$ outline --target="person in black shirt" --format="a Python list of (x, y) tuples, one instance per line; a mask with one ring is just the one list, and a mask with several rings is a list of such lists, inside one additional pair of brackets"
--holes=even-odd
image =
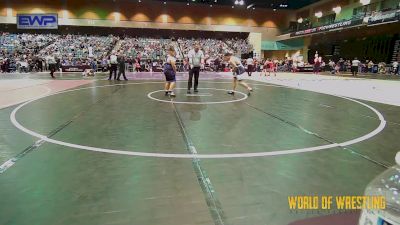
[(117, 79), (119, 82), (121, 74), (123, 75), (124, 79), (124, 80), (128, 80), (126, 76), (125, 75), (125, 59), (124, 55), (120, 54), (122, 55), (118, 56), (117, 60), (118, 64), (118, 75)]
[(220, 66), (220, 59), (217, 57), (214, 61), (215, 72), (219, 72)]
[(43, 62), (41, 58), (39, 58), (38, 57), (37, 62), (38, 71), (43, 72)]
[(11, 63), (10, 58), (6, 58), (3, 63), (4, 67), (3, 73), (8, 73), (9, 71), (10, 63), (10, 61)]
[(339, 68), (340, 72), (345, 72), (345, 60), (344, 62), (343, 58), (340, 58), (338, 62), (340, 69)]

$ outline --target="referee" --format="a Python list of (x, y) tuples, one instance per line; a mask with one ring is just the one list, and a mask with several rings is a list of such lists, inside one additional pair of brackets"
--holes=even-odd
[(190, 50), (188, 54), (190, 68), (189, 73), (188, 88), (187, 93), (190, 94), (191, 92), (193, 77), (194, 75), (194, 92), (197, 93), (198, 91), (197, 86), (198, 88), (198, 84), (200, 69), (201, 65), (204, 59), (204, 56), (203, 51), (200, 50), (200, 46), (197, 44), (195, 44), (194, 49)]

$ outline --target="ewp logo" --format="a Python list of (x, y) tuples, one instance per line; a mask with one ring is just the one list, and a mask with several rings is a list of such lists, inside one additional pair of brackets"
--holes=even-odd
[(18, 29), (58, 29), (58, 18), (57, 14), (20, 14), (18, 15), (17, 16), (17, 25)]

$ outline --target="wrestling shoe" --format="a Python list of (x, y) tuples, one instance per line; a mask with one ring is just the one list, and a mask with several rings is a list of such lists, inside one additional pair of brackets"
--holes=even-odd
[(250, 96), (253, 91), (253, 89), (251, 87), (249, 90), (248, 88), (248, 92), (247, 95)]

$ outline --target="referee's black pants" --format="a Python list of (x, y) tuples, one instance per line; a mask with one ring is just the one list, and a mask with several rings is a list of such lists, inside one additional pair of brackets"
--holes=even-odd
[(110, 68), (109, 79), (110, 81), (112, 78), (114, 74), (114, 80), (118, 79), (117, 78), (117, 64), (111, 64)]
[(193, 85), (192, 81), (193, 83), (193, 75), (194, 77), (194, 90), (197, 90), (199, 77), (200, 69), (200, 67), (193, 67), (193, 68), (189, 70), (189, 76), (188, 85), (188, 89), (189, 91), (192, 87)]

